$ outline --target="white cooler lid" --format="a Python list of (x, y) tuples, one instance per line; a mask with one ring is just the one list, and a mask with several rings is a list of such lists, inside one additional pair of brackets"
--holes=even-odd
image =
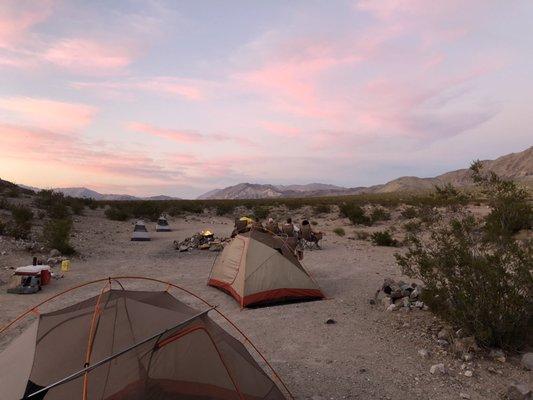
[(50, 270), (50, 266), (48, 265), (39, 265), (33, 266), (35, 265), (28, 265), (30, 266), (25, 266), (16, 268), (15, 270), (16, 274), (17, 272), (22, 273), (39, 273), (43, 270)]

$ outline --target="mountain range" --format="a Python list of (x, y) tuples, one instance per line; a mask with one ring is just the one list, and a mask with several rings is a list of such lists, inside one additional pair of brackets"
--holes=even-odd
[[(369, 193), (387, 193), (400, 191), (413, 192), (432, 189), (437, 185), (441, 185), (449, 183), (457, 187), (465, 187), (473, 184), (468, 168), (448, 172), (431, 178), (421, 178), (413, 176), (406, 176), (395, 179), (383, 184), (365, 187), (354, 187), (350, 188), (321, 183), (313, 183), (301, 185), (280, 185), (249, 183), (241, 183), (221, 189), (215, 189), (201, 195), (197, 199), (248, 199), (294, 197), (312, 197), (350, 195)], [(502, 156), (494, 160), (486, 160), (482, 161), (486, 170), (490, 170), (505, 178), (516, 180), (529, 186), (533, 186), (533, 146), (523, 151)], [(67, 187), (51, 189), (67, 196), (82, 198), (91, 198), (97, 200), (170, 200), (179, 198), (163, 195), (144, 197), (139, 197), (121, 194), (105, 194), (83, 187)], [(41, 189), (23, 185), (18, 185), (36, 192)]]
[[(310, 197), (344, 195), (350, 195), (368, 193), (387, 193), (399, 191), (413, 192), (433, 189), (435, 185), (451, 184), (457, 187), (463, 187), (472, 185), (469, 169), (460, 169), (429, 178), (422, 178), (411, 176), (400, 177), (386, 183), (367, 187), (359, 187), (349, 188), (332, 185), (316, 183), (305, 185), (289, 185), (285, 186), (266, 184), (242, 183), (224, 188), (210, 191), (198, 197), (198, 199), (247, 199), (293, 197)], [(482, 161), (485, 170), (490, 170), (505, 178), (516, 180), (529, 186), (533, 184), (533, 146), (521, 152), (508, 154), (493, 160), (486, 160)]]

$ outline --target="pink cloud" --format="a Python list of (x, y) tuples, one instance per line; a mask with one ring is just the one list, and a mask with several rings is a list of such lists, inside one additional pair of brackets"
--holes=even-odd
[(3, 110), (9, 112), (11, 117), (19, 118), (23, 123), (38, 126), (43, 126), (48, 129), (64, 131), (72, 131), (86, 127), (93, 119), (96, 113), (96, 108), (88, 105), (76, 103), (70, 103), (40, 98), (22, 97), (5, 97), (0, 99), (0, 112)]
[(90, 39), (74, 38), (62, 40), (52, 45), (43, 55), (44, 60), (65, 69), (84, 74), (104, 73), (105, 74), (120, 71), (129, 65), (133, 60), (132, 51), (128, 49), (124, 46), (110, 45)]
[(192, 131), (169, 129), (157, 127), (149, 124), (137, 122), (132, 122), (127, 125), (128, 129), (150, 135), (174, 141), (181, 142), (196, 143), (204, 140), (204, 136), (196, 132)]
[(70, 85), (77, 89), (84, 89), (93, 90), (98, 94), (113, 98), (122, 98), (127, 97), (130, 93), (135, 91), (150, 92), (161, 95), (181, 97), (193, 101), (205, 100), (208, 90), (209, 84), (200, 80), (184, 79), (173, 77), (162, 76), (163, 77), (132, 78), (118, 81), (82, 82), (75, 82)]
[(44, 0), (36, 2), (17, 0), (3, 0), (0, 4), (0, 48), (14, 48), (16, 44), (26, 39), (27, 32), (35, 25), (45, 20), (50, 16), (52, 9), (53, 1)]
[(301, 135), (301, 130), (292, 126), (270, 120), (266, 121), (259, 121), (259, 125), (266, 130), (276, 135), (286, 137), (293, 137), (291, 138), (297, 137)]

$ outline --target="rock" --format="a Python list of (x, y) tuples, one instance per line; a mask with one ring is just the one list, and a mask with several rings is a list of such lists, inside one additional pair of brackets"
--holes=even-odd
[(462, 359), (467, 362), (471, 362), (474, 358), (474, 357), (472, 353), (466, 353), (462, 354)]
[(369, 304), (371, 305), (375, 305), (376, 303), (377, 302), (373, 299), (369, 299)]
[(504, 352), (500, 349), (492, 349), (489, 354), (490, 357), (498, 361), (503, 363), (506, 362), (506, 357)]
[(468, 377), (472, 377), (473, 375), (473, 371), (471, 370), (466, 370), (464, 373), (464, 375)]
[(430, 354), (429, 353), (426, 349), (422, 349), (418, 350), (418, 355), (423, 358), (428, 358)]
[(53, 250), (50, 250), (49, 256), (52, 257), (57, 257), (61, 256), (61, 255), (60, 251), (56, 249), (51, 249)]
[(521, 359), (521, 363), (524, 368), (531, 371), (532, 369), (533, 371), (533, 353), (531, 352), (523, 354), (523, 355)]
[(392, 302), (390, 298), (389, 297), (385, 297), (383, 298), (382, 299), (382, 305), (383, 305), (385, 310), (390, 306)]
[(447, 374), (447, 370), (444, 364), (443, 363), (439, 363), (439, 364), (432, 365), (430, 368), (430, 373), (433, 374), (440, 374), (442, 375)]
[(184, 252), (188, 251), (188, 247), (183, 245), (181, 246), (179, 246), (179, 250), (180, 252)]
[(460, 393), (459, 396), (462, 399), (471, 399), (471, 396), (465, 393)]
[(392, 312), (397, 310), (397, 306), (395, 304), (391, 304), (387, 307), (386, 311), (388, 312)]
[(211, 246), (207, 243), (203, 244), (202, 244), (198, 246), (198, 249), (203, 250), (208, 250), (210, 247)]
[(532, 392), (526, 383), (520, 382), (513, 382), (508, 388), (507, 394), (510, 400), (531, 400), (533, 396)]
[(457, 356), (462, 357), (465, 353), (475, 352), (479, 350), (479, 348), (473, 336), (468, 336), (470, 337), (457, 338), (453, 341), (452, 350)]
[(448, 341), (443, 339), (438, 339), (437, 342), (439, 346), (446, 347), (450, 345)]
[(336, 324), (336, 321), (335, 320), (330, 318), (331, 319), (327, 319), (325, 323), (328, 324)]
[(451, 339), (451, 334), (449, 330), (445, 328), (439, 331), (437, 336), (439, 340), (440, 339), (448, 341)]

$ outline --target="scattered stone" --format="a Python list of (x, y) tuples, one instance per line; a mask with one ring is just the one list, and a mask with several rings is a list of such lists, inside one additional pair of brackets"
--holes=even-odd
[(442, 329), (438, 332), (437, 337), (439, 339), (449, 341), (451, 338), (451, 334), (449, 330), (445, 328), (443, 329)]
[(510, 400), (531, 400), (533, 396), (531, 390), (526, 383), (520, 382), (513, 382), (508, 388), (507, 394)]
[(464, 373), (465, 376), (468, 377), (472, 377), (473, 375), (473, 371), (471, 370), (466, 370)]
[(521, 363), (524, 368), (531, 371), (532, 369), (533, 371), (533, 353), (531, 352), (523, 354), (523, 355), (521, 359)]
[(336, 324), (336, 321), (335, 320), (330, 318), (331, 319), (327, 319), (325, 323), (328, 324)]
[(442, 339), (438, 339), (437, 341), (438, 345), (443, 347), (447, 347), (451, 344), (446, 340)]
[(185, 252), (189, 250), (189, 247), (185, 246), (186, 245), (182, 245), (180, 246), (179, 246), (178, 250), (181, 252)]
[(383, 305), (385, 310), (387, 310), (390, 305), (392, 304), (392, 299), (391, 301), (390, 297), (384, 297), (382, 300), (382, 305)]
[(395, 304), (391, 304), (387, 307), (386, 311), (388, 312), (392, 312), (397, 310), (397, 308)]
[(439, 363), (439, 364), (432, 365), (430, 368), (430, 373), (433, 374), (440, 374), (442, 375), (447, 374), (447, 370), (444, 364), (443, 363)]
[(467, 362), (471, 362), (474, 358), (474, 357), (472, 353), (466, 353), (462, 354), (462, 359)]
[(419, 351), (418, 349), (418, 355), (423, 358), (428, 358), (430, 356), (430, 352), (429, 354), (428, 350), (424, 349), (420, 349)]
[(475, 352), (479, 350), (475, 339), (472, 335), (468, 337), (456, 338), (453, 342), (451, 349), (457, 356), (463, 358), (464, 354)]
[(471, 396), (468, 394), (464, 393), (460, 393), (459, 396), (462, 399), (471, 399)]
[(61, 255), (60, 251), (56, 249), (51, 249), (53, 250), (50, 250), (49, 256), (52, 257), (59, 257)]
[(377, 302), (373, 299), (369, 299), (369, 304), (371, 305), (375, 305), (376, 303)]
[(500, 349), (492, 349), (489, 354), (490, 357), (498, 361), (503, 363), (506, 362), (506, 357), (504, 352)]

